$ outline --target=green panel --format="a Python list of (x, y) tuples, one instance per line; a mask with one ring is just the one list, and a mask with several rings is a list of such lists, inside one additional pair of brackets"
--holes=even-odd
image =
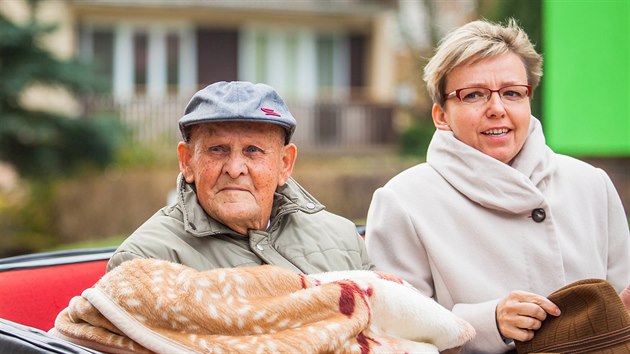
[(555, 151), (571, 155), (588, 156), (630, 156), (630, 47), (629, 0), (544, 0), (543, 5), (543, 33), (545, 45), (544, 62), (543, 123), (548, 143)]

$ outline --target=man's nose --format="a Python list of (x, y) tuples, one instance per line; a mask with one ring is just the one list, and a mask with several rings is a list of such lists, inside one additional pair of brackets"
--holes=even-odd
[(233, 151), (228, 157), (224, 164), (223, 168), (223, 172), (228, 174), (232, 178), (236, 178), (241, 175), (246, 173), (247, 169), (246, 161), (244, 156), (239, 152)]

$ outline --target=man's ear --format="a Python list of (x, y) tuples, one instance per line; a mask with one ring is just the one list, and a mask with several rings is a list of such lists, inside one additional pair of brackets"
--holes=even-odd
[(182, 141), (178, 142), (177, 150), (179, 167), (180, 171), (183, 175), (186, 182), (190, 184), (194, 182), (194, 175), (191, 167), (190, 162), (192, 158), (192, 152), (193, 146), (189, 143)]
[(283, 146), (282, 151), (282, 164), (278, 181), (278, 186), (284, 185), (291, 176), (292, 174), (297, 155), (297, 147), (294, 143), (290, 143)]
[(432, 107), (432, 116), (435, 127), (439, 130), (445, 130), (450, 131), (451, 129), (447, 121), (446, 120), (446, 113), (443, 107), (436, 103), (434, 103)]

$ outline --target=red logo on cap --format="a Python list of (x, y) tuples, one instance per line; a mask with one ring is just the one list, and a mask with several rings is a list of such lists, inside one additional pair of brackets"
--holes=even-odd
[(268, 108), (261, 108), (262, 111), (265, 112), (265, 115), (270, 115), (278, 117), (281, 117), (281, 115), (273, 110), (274, 109)]

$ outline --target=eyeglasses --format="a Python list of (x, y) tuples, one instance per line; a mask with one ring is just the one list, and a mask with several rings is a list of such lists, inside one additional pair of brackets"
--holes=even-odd
[(523, 100), (531, 96), (532, 90), (531, 85), (510, 85), (496, 90), (480, 87), (473, 87), (458, 89), (449, 93), (444, 95), (444, 101), (454, 97), (458, 98), (461, 102), (469, 104), (482, 104), (489, 101), (492, 93), (497, 92), (503, 103), (518, 102)]

